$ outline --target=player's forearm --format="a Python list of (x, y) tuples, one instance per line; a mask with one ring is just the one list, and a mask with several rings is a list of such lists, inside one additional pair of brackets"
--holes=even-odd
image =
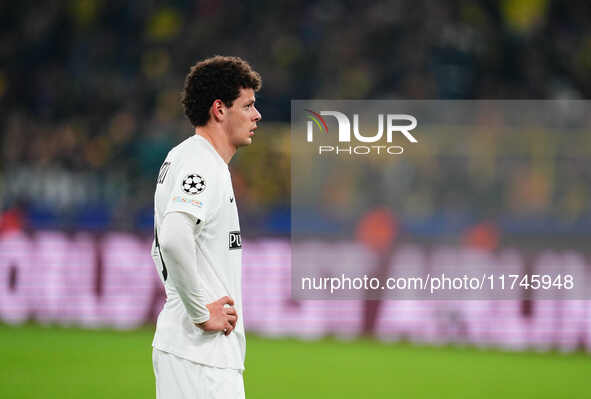
[(173, 212), (166, 215), (159, 229), (159, 241), (162, 255), (168, 271), (168, 277), (178, 293), (190, 317), (194, 323), (201, 323), (207, 321), (210, 315), (207, 307), (205, 293), (201, 287), (198, 274), (194, 236), (195, 232), (195, 223), (188, 214), (177, 212)]

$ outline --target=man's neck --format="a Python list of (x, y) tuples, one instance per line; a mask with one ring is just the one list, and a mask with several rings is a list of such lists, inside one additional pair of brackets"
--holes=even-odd
[(214, 148), (218, 154), (219, 154), (226, 164), (228, 164), (235, 153), (237, 149), (229, 143), (225, 134), (221, 127), (213, 126), (208, 124), (207, 126), (195, 128), (195, 134), (199, 135), (207, 140)]

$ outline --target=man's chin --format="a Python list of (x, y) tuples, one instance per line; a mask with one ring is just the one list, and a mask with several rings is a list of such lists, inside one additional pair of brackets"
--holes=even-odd
[(253, 137), (249, 137), (243, 141), (240, 142), (237, 146), (238, 148), (241, 147), (247, 146), (253, 143)]

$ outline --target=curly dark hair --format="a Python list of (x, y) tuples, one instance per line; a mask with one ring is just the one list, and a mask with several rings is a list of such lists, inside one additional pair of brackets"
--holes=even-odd
[(212, 104), (216, 99), (220, 99), (227, 107), (231, 107), (235, 99), (239, 96), (241, 88), (257, 91), (261, 88), (262, 82), (260, 75), (245, 61), (239, 57), (215, 56), (199, 62), (192, 67), (186, 78), (182, 98), (185, 114), (194, 126), (205, 126), (209, 119), (209, 110)]

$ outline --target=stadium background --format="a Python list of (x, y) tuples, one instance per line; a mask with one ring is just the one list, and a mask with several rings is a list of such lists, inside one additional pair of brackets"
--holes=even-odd
[[(350, 303), (358, 320), (349, 331), (340, 331), (334, 315), (329, 326), (312, 320), (327, 315), (334, 304), (289, 301), (290, 162), (289, 124), (291, 99), (587, 99), (591, 90), (591, 7), (584, 1), (517, 0), (513, 1), (379, 2), (367, 6), (354, 2), (257, 2), (175, 1), (165, 6), (152, 2), (111, 3), (89, 0), (46, 3), (4, 2), (0, 7), (0, 128), (2, 132), (0, 263), (1, 354), (0, 391), (1, 397), (57, 397), (152, 396), (153, 390), (149, 347), (154, 319), (162, 300), (146, 248), (151, 239), (153, 185), (158, 168), (169, 148), (192, 133), (178, 102), (184, 76), (194, 61), (217, 53), (244, 56), (263, 77), (264, 85), (256, 100), (263, 117), (255, 145), (238, 153), (231, 165), (245, 243), (245, 273), (252, 285), (245, 287), (245, 300), (256, 289), (263, 301), (253, 301), (245, 317), (250, 332), (245, 386), (250, 397), (405, 395), (415, 397), (589, 397), (584, 380), (591, 366), (585, 351), (590, 349), (591, 331), (586, 303), (575, 304), (576, 328), (563, 325), (565, 302), (553, 304), (552, 316), (535, 314), (536, 302), (511, 303), (526, 330), (538, 319), (536, 341), (526, 331), (518, 344), (499, 338), (494, 342), (475, 342), (449, 314), (447, 327), (426, 347), (398, 342), (418, 340), (408, 331), (385, 334), (379, 328), (379, 303)], [(541, 134), (514, 140), (513, 168), (494, 157), (478, 165), (477, 173), (466, 173), (470, 150), (458, 156), (414, 164), (414, 180), (400, 196), (409, 200), (395, 215), (399, 237), (493, 250), (509, 241), (530, 252), (551, 245), (574, 250), (587, 259), (586, 239), (591, 231), (588, 134), (567, 145), (556, 145), (553, 137)], [(505, 142), (502, 137), (483, 137), (480, 146), (501, 147)], [(494, 183), (479, 191), (482, 176), (494, 176)], [(532, 353), (531, 349), (567, 352)], [(466, 202), (457, 192), (467, 193), (471, 200)], [(501, 217), (490, 221), (490, 210)], [(297, 335), (306, 341), (286, 339)]]

